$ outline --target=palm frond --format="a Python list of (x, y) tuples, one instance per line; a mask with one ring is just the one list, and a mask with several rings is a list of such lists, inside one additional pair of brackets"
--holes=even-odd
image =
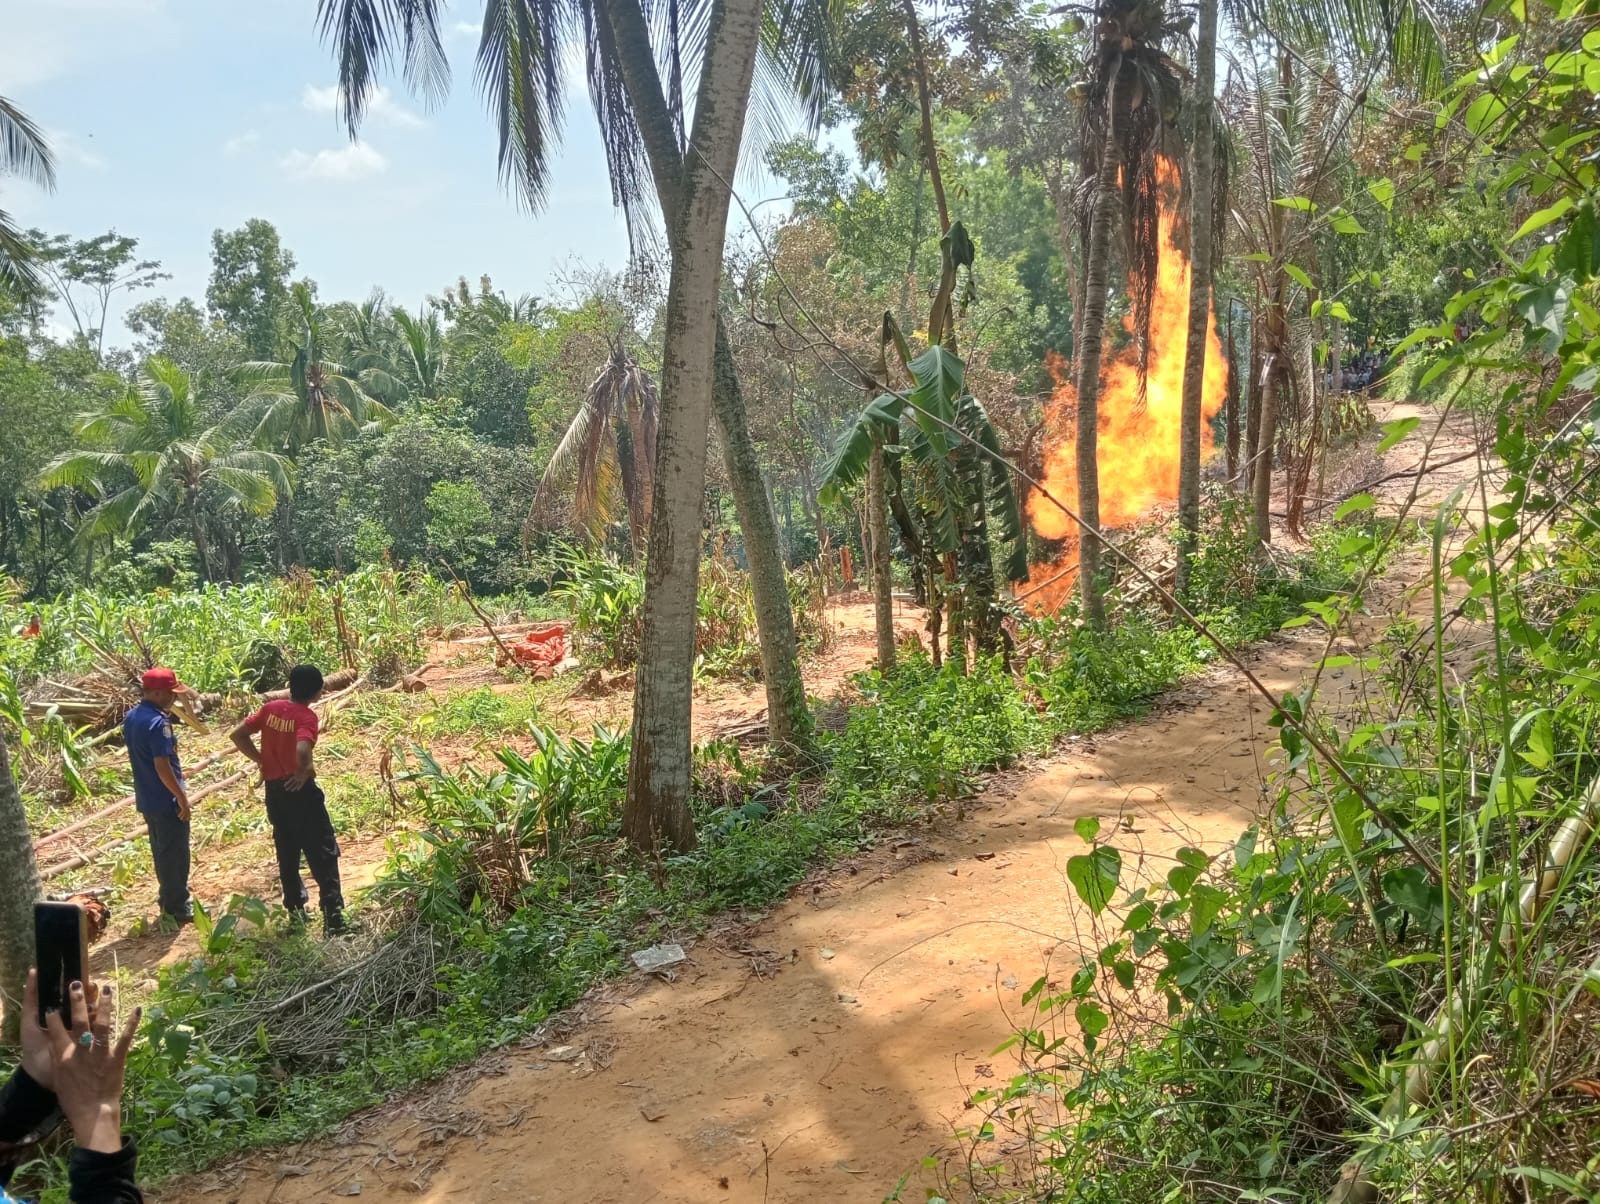
[(1353, 73), (1357, 65), (1378, 55), (1398, 82), (1425, 94), (1441, 82), (1448, 62), (1448, 13), (1434, 0), (1230, 0), (1227, 10), (1236, 21), (1270, 30), (1275, 38), (1294, 46), (1320, 48)]
[(513, 188), (520, 201), (532, 210), (542, 208), (547, 196), (551, 157), (560, 133), (563, 110), (562, 58), (573, 16), (567, 0), (487, 0), (482, 37), (477, 57), (476, 78), (494, 117), (499, 138), (499, 169), (502, 181)]
[(651, 41), (655, 49), (663, 80), (665, 98), (674, 123), (680, 149), (686, 146), (688, 126), (688, 98), (697, 95), (700, 69), (705, 59), (714, 8), (713, 0), (643, 0), (645, 15), (651, 26)]
[(579, 9), (586, 54), (586, 76), (591, 105), (597, 122), (607, 163), (613, 204), (623, 213), (635, 251), (647, 240), (653, 187), (643, 141), (626, 87), (612, 23), (598, 7), (597, 0), (582, 0)]
[[(819, 126), (837, 74), (841, 69), (841, 32), (845, 16), (844, 0), (769, 0), (764, 11), (762, 33), (762, 57), (757, 64), (758, 73), (769, 74), (774, 83), (781, 80), (796, 98), (807, 129), (814, 132)], [(768, 64), (763, 72), (762, 59)]]
[(5, 210), (0, 210), (0, 294), (17, 298), (35, 297), (45, 289), (45, 280), (33, 265), (38, 252), (23, 236)]
[(46, 465), (39, 477), (39, 488), (69, 487), (98, 494), (103, 478), (127, 469), (126, 461), (116, 452), (82, 450), (63, 454)]
[(251, 513), (258, 515), (270, 513), (277, 503), (278, 493), (272, 480), (262, 473), (240, 466), (224, 463), (212, 465), (207, 475), (227, 490)]
[(290, 443), (292, 434), (305, 423), (305, 411), (297, 394), (288, 390), (255, 392), (249, 400), (258, 404), (241, 406), (238, 411), (241, 423), (250, 423), (249, 441), (259, 447), (279, 447)]
[(399, 55), (408, 84), (431, 106), (443, 100), (449, 85), (449, 68), (438, 26), (443, 6), (439, 0), (319, 0), (316, 20), (322, 41), (332, 43), (338, 70), (339, 105), (342, 119), (354, 139), (377, 85), (377, 75)]
[(125, 535), (137, 532), (148, 512), (147, 503), (149, 495), (142, 487), (135, 485), (119, 491), (86, 512), (77, 529), (77, 536), (79, 540)]
[(227, 377), (231, 382), (252, 389), (259, 388), (269, 391), (287, 388), (291, 383), (290, 365), (275, 361), (246, 361), (235, 365), (227, 371)]
[(48, 190), (53, 190), (56, 183), (54, 159), (48, 143), (39, 127), (9, 99), (0, 96), (0, 173), (20, 176)]

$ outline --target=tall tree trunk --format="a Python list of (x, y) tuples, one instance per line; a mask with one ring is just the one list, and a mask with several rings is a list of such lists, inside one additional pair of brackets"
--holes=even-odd
[(1343, 393), (1342, 347), (1343, 343), (1343, 321), (1337, 317), (1332, 317), (1330, 326), (1329, 347), (1329, 369), (1330, 393), (1336, 398)]
[(917, 187), (913, 197), (913, 205), (906, 271), (902, 279), (898, 314), (902, 329), (912, 329), (914, 324), (910, 312), (910, 294), (915, 277), (917, 256), (921, 241), (922, 203), (923, 186), (927, 173), (926, 161), (920, 163)]
[(902, 0), (916, 69), (923, 153), (935, 199), (941, 234), (948, 233), (951, 223), (938, 158), (933, 128), (931, 92), (923, 39), (914, 0)]
[(1241, 469), (1241, 486), (1247, 495), (1251, 495), (1259, 448), (1260, 418), (1262, 383), (1264, 364), (1261, 348), (1262, 323), (1258, 313), (1252, 310), (1249, 334), (1249, 353), (1245, 407), (1246, 438), (1244, 459)]
[(1082, 310), (1082, 288), (1078, 257), (1081, 241), (1075, 232), (1071, 196), (1061, 169), (1054, 167), (1044, 173), (1044, 181), (1056, 221), (1057, 235), (1063, 262), (1067, 273), (1068, 293), (1071, 310), (1071, 345), (1069, 351), (1069, 366), (1077, 352), (1077, 329)]
[(1261, 392), (1258, 458), (1254, 469), (1252, 493), (1252, 534), (1256, 543), (1263, 547), (1271, 542), (1271, 482), (1278, 421), (1278, 392), (1283, 369), (1283, 354), (1272, 348), (1265, 372)]
[(191, 527), (191, 534), (196, 550), (202, 584), (209, 583), (212, 579), (210, 563), (209, 543), (194, 497), (190, 494), (187, 504), (188, 515)]
[(1180, 528), (1175, 578), (1177, 597), (1187, 599), (1192, 561), (1198, 546), (1200, 458), (1204, 370), (1213, 285), (1213, 183), (1215, 147), (1213, 112), (1218, 0), (1199, 0), (1190, 187), (1190, 255), (1191, 275), (1186, 352), (1182, 382), (1178, 515)]
[[(755, 608), (767, 704), (769, 742), (777, 749), (808, 749), (812, 742), (812, 726), (806, 699), (781, 543), (748, 424), (735, 361), (722, 319), (713, 302), (712, 313), (716, 323), (713, 404), (745, 548)], [(684, 164), (649, 39), (649, 27), (637, 0), (615, 0), (604, 8), (615, 38), (624, 80), (649, 160), (670, 247), (676, 248), (687, 183)]]
[(1118, 222), (1121, 206), (1119, 132), (1123, 65), (1119, 60), (1107, 98), (1106, 138), (1097, 175), (1088, 254), (1085, 266), (1085, 299), (1077, 367), (1077, 411), (1076, 454), (1078, 509), (1082, 524), (1079, 541), (1079, 579), (1085, 619), (1092, 626), (1101, 628), (1106, 620), (1100, 578), (1101, 550), (1099, 531), (1097, 440), (1100, 376), (1112, 230)]
[(895, 667), (896, 649), (893, 616), (893, 601), (890, 565), (885, 478), (881, 440), (875, 437), (869, 459), (866, 498), (871, 568), (874, 592), (877, 657), (879, 671), (887, 673)]
[(1239, 466), (1241, 426), (1240, 421), (1240, 384), (1237, 363), (1238, 352), (1233, 327), (1233, 305), (1230, 298), (1228, 317), (1227, 352), (1228, 362), (1225, 404), (1225, 434), (1227, 474), (1230, 491)]
[(10, 769), (4, 727), (0, 724), (0, 995), (3, 999), (3, 1019), (0, 1023), (0, 1039), (12, 1043), (20, 1032), (22, 988), (35, 956), (32, 905), (43, 896), (33, 850), (33, 843), (18, 787)]
[(781, 751), (808, 750), (813, 746), (812, 729), (800, 664), (782, 543), (746, 417), (746, 410), (726, 329), (719, 313), (716, 317), (715, 378), (712, 397), (738, 522), (743, 536), (754, 604), (767, 704), (769, 745)]
[(693, 848), (691, 718), (697, 586), (708, 437), (715, 378), (719, 290), (731, 186), (744, 128), (762, 14), (762, 0), (717, 0), (711, 15), (678, 205), (667, 211), (672, 263), (666, 312), (657, 460), (648, 555), (641, 649), (636, 682), (628, 790), (622, 825), (624, 837), (643, 851)]

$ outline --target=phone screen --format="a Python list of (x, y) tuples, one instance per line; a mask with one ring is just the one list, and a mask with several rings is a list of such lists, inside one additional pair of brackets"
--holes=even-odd
[(35, 904), (35, 932), (39, 990), (39, 1022), (42, 1026), (51, 1011), (61, 1011), (64, 1021), (70, 1025), (69, 993), (71, 983), (84, 980), (86, 970), (87, 936), (86, 915), (81, 906), (75, 903), (40, 902)]

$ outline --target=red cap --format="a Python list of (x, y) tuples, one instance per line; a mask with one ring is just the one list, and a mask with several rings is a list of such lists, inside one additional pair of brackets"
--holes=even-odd
[(176, 690), (182, 687), (176, 674), (171, 669), (163, 667), (155, 667), (148, 670), (142, 675), (141, 682), (142, 688), (146, 690)]

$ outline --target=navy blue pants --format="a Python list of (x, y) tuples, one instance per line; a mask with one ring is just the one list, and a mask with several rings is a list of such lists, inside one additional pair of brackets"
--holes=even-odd
[(179, 819), (175, 811), (167, 814), (144, 814), (150, 842), (152, 858), (159, 887), (159, 904), (162, 914), (186, 921), (191, 913), (189, 882), (191, 863), (190, 840), (190, 821)]

